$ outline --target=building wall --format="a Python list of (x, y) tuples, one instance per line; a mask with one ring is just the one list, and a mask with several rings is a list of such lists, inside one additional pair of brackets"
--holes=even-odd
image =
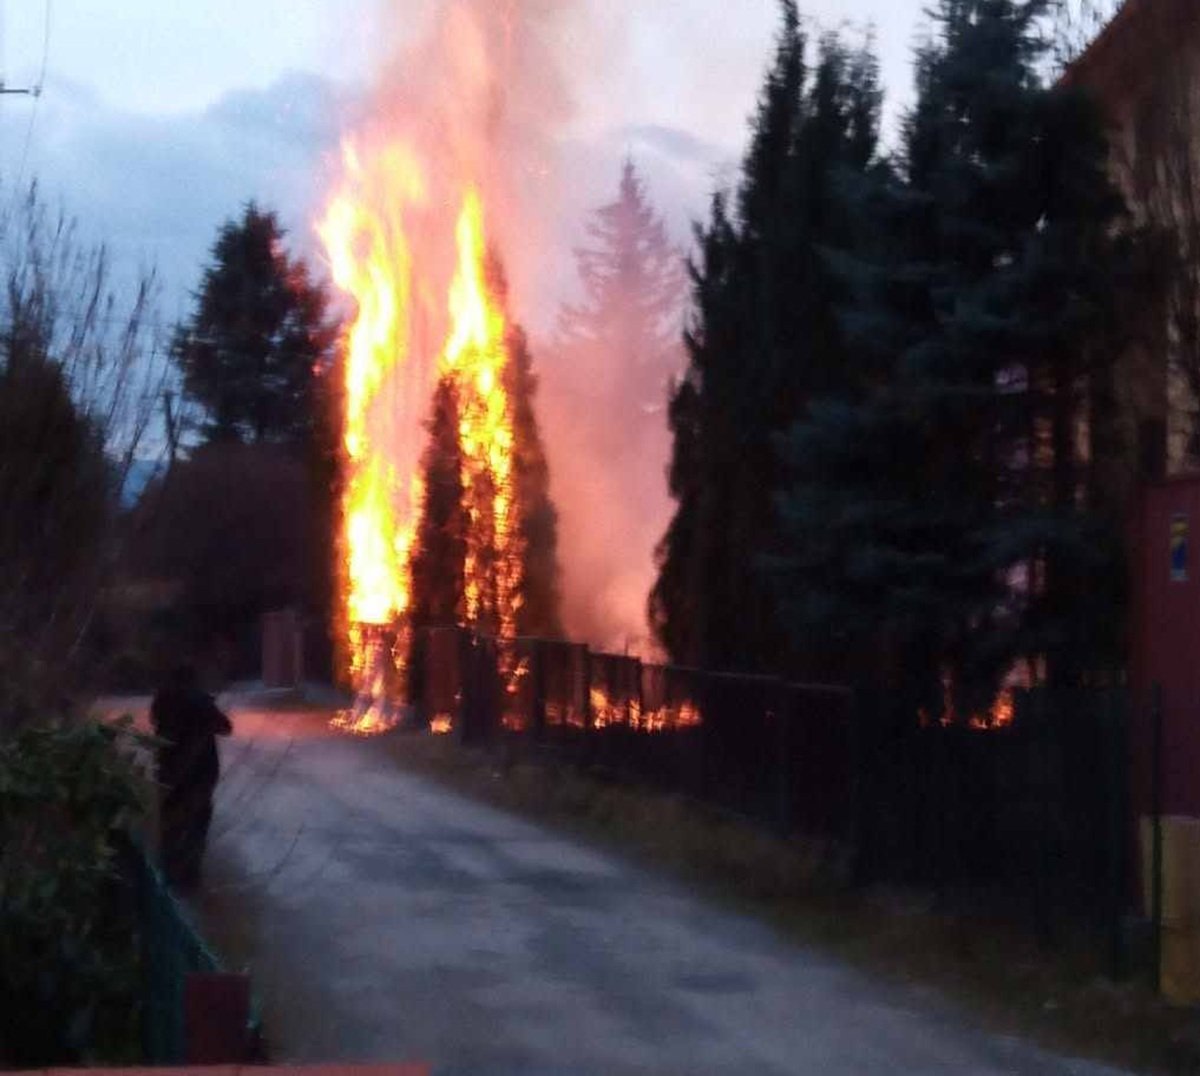
[[(1128, 0), (1090, 49), (1067, 71), (1063, 82), (1084, 87), (1098, 96), (1111, 126), (1113, 176), (1126, 196), (1135, 224), (1151, 225), (1167, 199), (1178, 205), (1172, 194), (1181, 150), (1189, 154), (1200, 176), (1200, 9), (1195, 0)], [(1135, 290), (1128, 301), (1138, 306), (1129, 311), (1140, 330), (1119, 371), (1117, 383), (1124, 461), (1112, 479), (1130, 490), (1150, 459), (1158, 455), (1168, 476), (1196, 468), (1195, 418), (1200, 406), (1181, 370), (1179, 350), (1172, 338), (1167, 313), (1161, 305), (1147, 301), (1145, 292)], [(1154, 452), (1150, 440), (1159, 442)]]
[(1154, 731), (1149, 708), (1153, 684), (1161, 687), (1163, 707), (1162, 789), (1164, 813), (1200, 816), (1200, 476), (1193, 475), (1146, 486), (1141, 490), (1131, 536), (1133, 564), (1131, 682), (1133, 703), (1132, 767), (1131, 780), (1134, 814), (1147, 814), (1151, 804), (1153, 769), (1152, 762)]

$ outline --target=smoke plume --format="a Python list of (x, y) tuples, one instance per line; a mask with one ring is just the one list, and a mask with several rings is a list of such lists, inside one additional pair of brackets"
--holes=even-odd
[[(537, 402), (547, 439), (552, 498), (559, 511), (566, 633), (600, 647), (646, 649), (646, 598), (653, 579), (653, 547), (669, 516), (665, 471), (669, 447), (663, 390), (652, 421), (659, 425), (636, 455), (602, 451), (627, 421), (645, 425), (647, 400), (631, 389), (625, 401), (610, 388), (625, 356), (567, 351), (556, 346), (553, 317), (573, 263), (571, 248), (586, 222), (580, 219), (574, 102), (593, 98), (623, 50), (628, 18), (610, 5), (572, 0), (434, 0), (391, 4), (386, 33), (401, 44), (385, 66), (362, 117), (348, 133), (345, 173), (377, 202), (408, 163), (370, 154), (382, 146), (408, 146), (420, 174), (403, 207), (407, 251), (414, 265), (412, 348), (393, 397), (397, 413), (388, 418), (389, 436), (410, 442), (397, 461), (416, 473), (436, 377), (436, 348), (447, 330), (444, 298), (454, 270), (453, 223), (466, 182), (484, 192), (489, 237), (509, 279), (511, 316), (530, 327), (534, 366), (542, 387)], [(621, 158), (615, 155), (607, 171), (612, 187), (592, 185), (607, 195), (620, 175)]]

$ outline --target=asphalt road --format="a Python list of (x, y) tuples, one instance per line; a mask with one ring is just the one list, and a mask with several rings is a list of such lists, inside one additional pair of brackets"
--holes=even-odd
[(972, 1030), (933, 994), (878, 984), (862, 973), (787, 943), (766, 926), (713, 908), (665, 879), (402, 772), (371, 742), (334, 736), (319, 716), (242, 710), (235, 713), (236, 735), (222, 744), (223, 770), (202, 911), (219, 944), (247, 956), (264, 1007), (273, 1054), (280, 1061), (429, 1061), (438, 1074), (687, 1074), (691, 1076), (781, 1076), (785, 1074), (1032, 1074), (1094, 1076), (1114, 1071), (1049, 1055), (1019, 1042)]

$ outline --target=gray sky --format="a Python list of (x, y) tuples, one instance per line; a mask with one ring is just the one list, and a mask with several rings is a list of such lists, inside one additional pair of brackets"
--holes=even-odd
[[(328, 183), (329, 158), (356, 97), (410, 20), (414, 27), (435, 0), (54, 0), (46, 92), (38, 105), (19, 97), (0, 98), (0, 190), (34, 176), (92, 231), (110, 241), (124, 260), (157, 263), (164, 278), (165, 317), (178, 316), (218, 224), (252, 196), (281, 210), (298, 247), (312, 251), (311, 221)], [(605, 33), (579, 33), (569, 44), (568, 69), (576, 74), (576, 113), (570, 136), (578, 145), (577, 212), (609, 196), (622, 155), (632, 151), (649, 175), (655, 196), (678, 231), (702, 211), (713, 184), (732, 174), (777, 23), (776, 0), (590, 0)], [(909, 94), (908, 59), (925, 0), (806, 0), (801, 9), (823, 26), (874, 21), (894, 116)], [(6, 85), (28, 85), (40, 78), (45, 0), (0, 0), (4, 21), (0, 60)], [(384, 33), (386, 8), (400, 28)]]

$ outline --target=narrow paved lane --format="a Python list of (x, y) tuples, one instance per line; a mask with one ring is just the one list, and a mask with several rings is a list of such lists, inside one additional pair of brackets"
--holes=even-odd
[(236, 736), (222, 744), (225, 773), (218, 802), (204, 911), (224, 943), (249, 954), (274, 1050), (282, 1061), (428, 1059), (439, 1074), (703, 1074), (741, 1076), (788, 1074), (1101, 1074), (1098, 1067), (1052, 1058), (1021, 1044), (966, 1030), (926, 997), (879, 986), (857, 972), (789, 945), (763, 925), (724, 913), (637, 868), (401, 772), (370, 742), (331, 736), (316, 715), (236, 713)]

